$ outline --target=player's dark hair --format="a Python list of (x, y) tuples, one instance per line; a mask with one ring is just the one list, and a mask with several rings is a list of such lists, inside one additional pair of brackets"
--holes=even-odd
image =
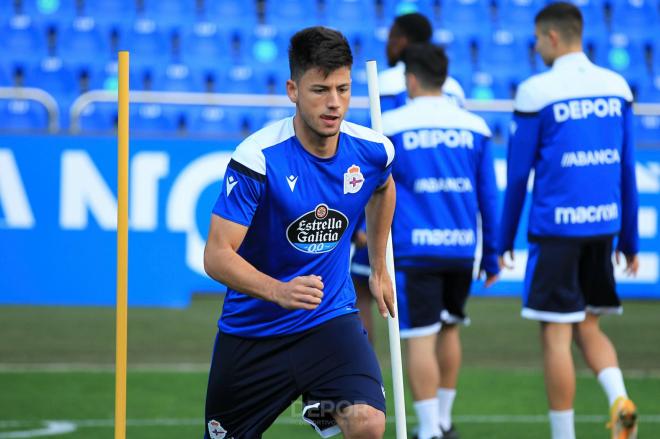
[(393, 25), (408, 39), (410, 43), (421, 43), (428, 42), (432, 39), (433, 31), (432, 26), (428, 19), (423, 15), (419, 13), (411, 13), (398, 16), (396, 18)]
[(309, 68), (318, 68), (327, 76), (338, 68), (345, 67), (351, 68), (353, 61), (350, 45), (344, 35), (337, 31), (325, 27), (317, 26), (303, 29), (292, 36), (289, 47), (289, 62), (291, 78), (297, 81)]
[(560, 35), (564, 41), (573, 42), (581, 40), (583, 29), (583, 17), (578, 7), (570, 3), (564, 2), (552, 3), (542, 9), (535, 17), (535, 24), (541, 27), (541, 29), (545, 34), (551, 29), (556, 30)]
[(443, 48), (431, 43), (416, 43), (408, 46), (405, 50), (402, 58), (406, 67), (406, 73), (412, 73), (418, 80), (424, 89), (437, 89), (441, 88), (446, 79), (448, 71), (448, 58)]

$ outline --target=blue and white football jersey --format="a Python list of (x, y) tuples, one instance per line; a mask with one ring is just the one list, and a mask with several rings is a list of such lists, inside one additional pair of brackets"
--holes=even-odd
[(384, 133), (393, 141), (397, 157), (392, 170), (397, 189), (397, 203), (393, 226), (394, 253), (398, 267), (437, 265), (440, 259), (465, 266), (471, 266), (475, 256), (477, 240), (477, 217), (481, 213), (483, 238), (482, 268), (490, 274), (499, 273), (496, 250), (497, 192), (490, 143), (491, 132), (482, 118), (458, 107), (450, 101), (441, 97), (424, 96), (415, 98), (408, 105), (383, 114)]
[(637, 202), (633, 134), (632, 95), (627, 83), (620, 75), (591, 63), (584, 53), (574, 53), (557, 58), (551, 70), (531, 77), (519, 85), (515, 100), (508, 155), (507, 184), (503, 209), (502, 234), (499, 246), (500, 254), (512, 249), (520, 216), (524, 202), (529, 174), (534, 169), (534, 184), (528, 230), (529, 237), (561, 237), (576, 238), (619, 234), (618, 248), (628, 254), (636, 253), (638, 248)]
[(321, 275), (324, 285), (324, 296), (320, 305), (314, 310), (287, 310), (276, 304), (228, 289), (218, 327), (224, 332), (244, 337), (264, 337), (300, 332), (343, 314), (356, 312), (354, 288), (349, 275), (350, 239), (357, 221), (375, 189), (381, 186), (390, 174), (394, 151), (392, 144), (386, 137), (366, 128), (347, 122), (341, 124), (337, 152), (332, 158), (319, 158), (306, 151), (295, 135), (292, 116), (268, 126), (248, 137), (236, 149), (228, 166), (222, 189), (212, 212), (226, 219), (250, 227), (238, 253), (257, 269), (278, 280), (288, 281), (298, 276)]
[[(408, 102), (408, 97), (405, 80), (405, 64), (401, 61), (394, 66), (379, 73), (379, 90), (381, 99), (381, 111), (384, 112), (395, 109), (404, 105)], [(465, 103), (465, 94), (460, 84), (453, 78), (448, 75), (442, 88), (443, 96), (455, 102), (458, 106), (463, 107)]]

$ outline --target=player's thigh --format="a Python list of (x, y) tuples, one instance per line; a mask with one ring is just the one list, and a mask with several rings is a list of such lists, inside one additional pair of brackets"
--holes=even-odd
[(446, 272), (443, 276), (444, 277), (443, 288), (443, 309), (441, 313), (441, 317), (442, 323), (449, 324), (464, 323), (467, 319), (465, 311), (465, 306), (470, 293), (470, 289), (473, 281), (473, 274), (471, 269), (457, 269)]
[(579, 263), (582, 244), (577, 240), (545, 239), (540, 241), (530, 242), (525, 280), (525, 287), (523, 303), (523, 317), (542, 321), (564, 323), (581, 321), (584, 317), (585, 302), (584, 297), (579, 281)]
[(613, 240), (611, 236), (584, 243), (580, 260), (579, 277), (581, 288), (584, 293), (587, 311), (594, 314), (600, 314), (621, 313), (621, 303), (616, 290), (616, 285), (612, 260)]
[(205, 413), (206, 425), (205, 439), (214, 439), (222, 437), (247, 438), (258, 438), (272, 424), (279, 414), (295, 400), (298, 395), (288, 359), (288, 351), (291, 347), (291, 336), (277, 339), (250, 339), (233, 336), (219, 332), (215, 343), (207, 390)]
[(400, 312), (400, 329), (402, 338), (408, 338), (428, 335), (437, 333), (441, 326), (440, 316), (444, 306), (443, 298), (444, 278), (441, 273), (428, 270), (405, 270), (397, 273), (397, 295)]
[(383, 381), (378, 361), (358, 316), (354, 314), (348, 314), (329, 321), (309, 333), (296, 348), (292, 360), (296, 365), (296, 380), (303, 391), (304, 406), (303, 411), (303, 418), (320, 432), (327, 434), (340, 431), (332, 414), (343, 411), (350, 407), (361, 403), (385, 413), (385, 403)]

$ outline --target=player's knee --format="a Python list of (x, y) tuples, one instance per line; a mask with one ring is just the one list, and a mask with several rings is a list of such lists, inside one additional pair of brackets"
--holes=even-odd
[(385, 416), (383, 412), (373, 407), (366, 405), (353, 406), (354, 409), (349, 421), (347, 430), (344, 436), (349, 439), (381, 439), (385, 431)]

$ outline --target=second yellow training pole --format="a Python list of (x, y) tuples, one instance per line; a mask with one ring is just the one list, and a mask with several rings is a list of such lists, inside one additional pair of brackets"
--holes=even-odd
[(117, 252), (116, 348), (115, 391), (115, 439), (125, 439), (126, 435), (127, 343), (128, 271), (128, 187), (129, 183), (128, 174), (129, 140), (129, 54), (126, 50), (119, 53), (118, 76), (118, 181)]

